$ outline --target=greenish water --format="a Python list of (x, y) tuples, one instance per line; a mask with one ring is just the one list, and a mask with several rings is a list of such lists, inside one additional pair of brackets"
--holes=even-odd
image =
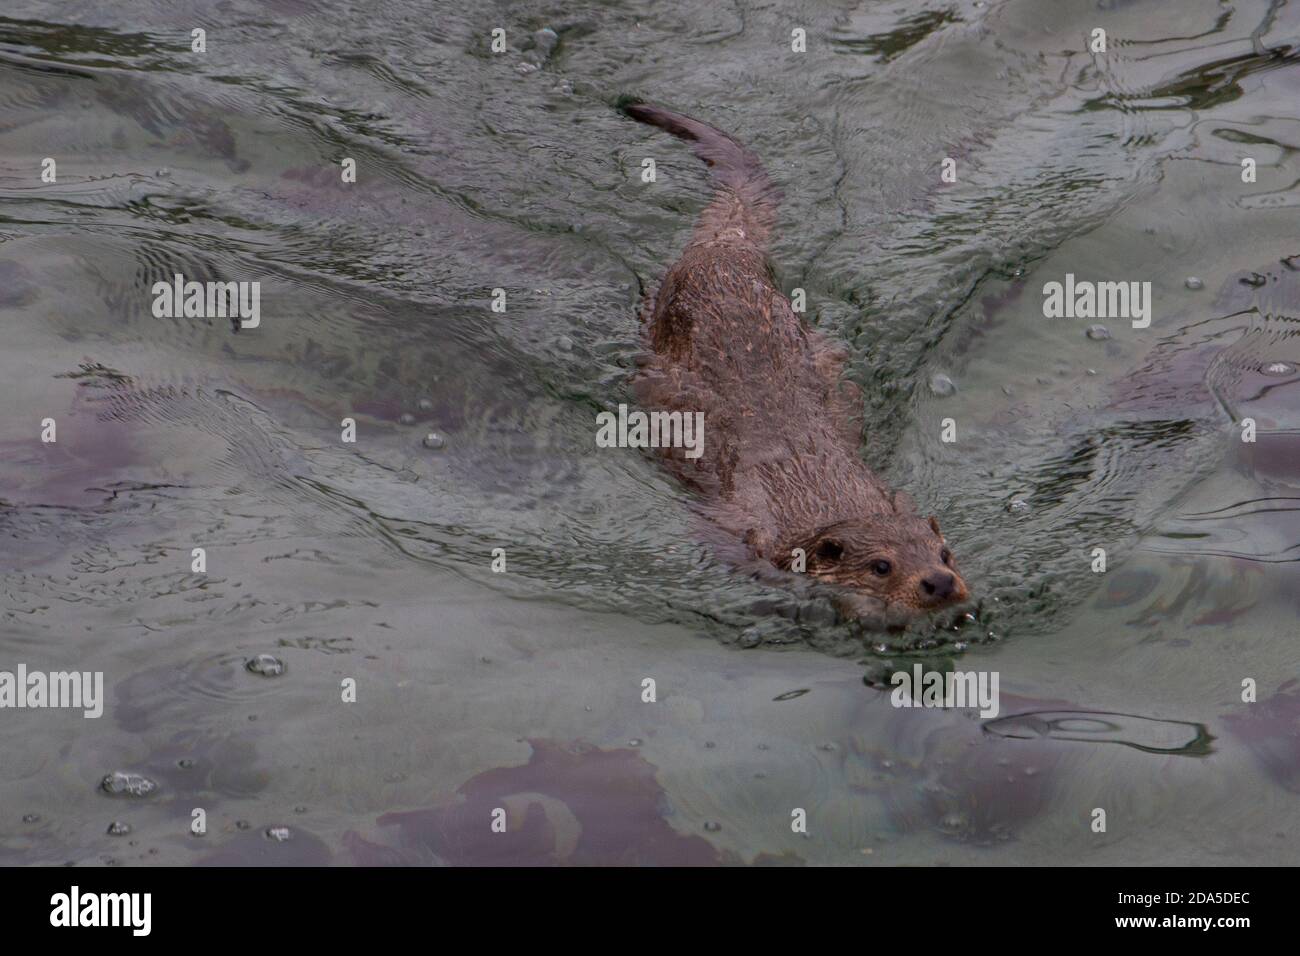
[[(103, 671), (107, 702), (97, 721), (70, 711), (0, 710), (0, 863), (444, 863), (1179, 864), (1300, 862), (1300, 678), (1295, 564), (1300, 545), (1298, 8), (1274, 1), (657, 3), (147, 2), (128, 5), (13, 0), (0, 18), (0, 596), (0, 669)], [(753, 146), (786, 196), (771, 258), (781, 287), (806, 289), (810, 321), (851, 350), (851, 375), (865, 390), (865, 458), (939, 517), (981, 606), (964, 627), (863, 635), (816, 597), (750, 581), (709, 552), (684, 492), (645, 454), (594, 447), (594, 414), (630, 400), (641, 300), (681, 249), (711, 190), (703, 167), (680, 142), (621, 117), (612, 104), (629, 92), (703, 118)], [(865, 681), (916, 662), (999, 674), (1002, 712), (901, 708)], [(227, 319), (154, 317), (152, 285), (179, 272), (190, 279), (261, 282), (261, 325), (235, 332)], [(1069, 274), (1085, 280), (1151, 282), (1152, 322), (1045, 318), (1043, 286)], [(114, 770), (143, 774), (159, 786), (148, 797), (109, 796), (99, 782)], [(244, 666), (262, 653), (285, 664), (277, 677)], [(193, 809), (206, 811), (207, 834), (190, 834)], [(657, 182), (641, 182), (642, 158), (657, 160)], [(792, 29), (807, 31), (807, 53), (790, 51)], [(43, 419), (57, 420), (57, 442), (40, 442)], [(356, 160), (357, 182), (341, 182), (341, 159)], [(1109, 50), (1088, 52), (1099, 26)]]

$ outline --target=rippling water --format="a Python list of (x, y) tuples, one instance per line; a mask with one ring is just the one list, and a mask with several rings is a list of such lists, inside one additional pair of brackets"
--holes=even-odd
[[(11, 0), (0, 20), (0, 371), (7, 412), (0, 420), (0, 668), (104, 671), (106, 714), (5, 710), (0, 728), (0, 862), (453, 863), (1298, 863), (1300, 752), (1296, 561), (1300, 554), (1300, 241), (1294, 228), (1300, 196), (1300, 11), (1282, 2), (1195, 0), (734, 3), (361, 3), (288, 0), (112, 4)], [(781, 287), (807, 289), (810, 321), (851, 350), (851, 375), (865, 390), (867, 460), (938, 515), (982, 604), (972, 622), (900, 635), (861, 634), (820, 598), (747, 580), (704, 545), (685, 493), (642, 453), (594, 448), (594, 414), (630, 400), (641, 298), (678, 254), (711, 187), (688, 149), (612, 108), (629, 92), (702, 117), (755, 147), (785, 194), (772, 260)], [(894, 708), (872, 680), (914, 662), (1001, 674), (1001, 714)], [(1151, 327), (1044, 318), (1042, 289), (1063, 277), (1152, 283)], [(177, 273), (202, 281), (261, 281), (261, 325), (153, 316), (151, 287)], [(114, 793), (114, 772), (144, 775), (156, 789)], [(507, 836), (488, 829), (496, 807), (512, 821)], [(657, 159), (658, 183), (640, 182), (644, 156)], [(792, 808), (808, 811), (808, 833), (791, 832)], [(208, 833), (190, 835), (193, 809), (206, 811)], [(1088, 827), (1096, 807), (1108, 809), (1107, 833)], [(808, 52), (790, 51), (793, 28), (807, 31)], [(43, 419), (57, 421), (57, 443), (40, 442)], [(1099, 26), (1109, 50), (1088, 51)]]

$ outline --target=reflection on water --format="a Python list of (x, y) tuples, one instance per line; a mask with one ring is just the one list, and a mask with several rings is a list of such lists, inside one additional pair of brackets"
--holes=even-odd
[[(356, 0), (132, 4), (16, 0), (0, 19), (0, 286), (6, 414), (0, 422), (0, 668), (103, 670), (109, 702), (98, 722), (60, 712), (11, 712), (0, 725), (0, 861), (57, 863), (572, 863), (1295, 862), (1294, 562), (1300, 540), (1300, 429), (1296, 9), (1271, 0), (1093, 3), (1052, 0), (878, 4), (511, 3), (476, 6)], [(810, 322), (847, 346), (865, 404), (864, 456), (939, 518), (980, 601), (973, 615), (888, 634), (863, 633), (815, 586), (785, 587), (737, 573), (709, 546), (686, 494), (644, 454), (594, 448), (594, 415), (631, 399), (640, 302), (681, 248), (711, 187), (689, 150), (611, 108), (627, 92), (702, 116), (753, 145), (786, 195), (771, 257), (778, 283), (807, 290)], [(1002, 716), (982, 725), (972, 712), (890, 708), (888, 674), (919, 661), (944, 670), (1000, 672)], [(154, 317), (151, 288), (180, 272), (189, 280), (261, 282), (261, 326), (236, 330), (228, 319)], [(1154, 321), (1044, 319), (1042, 289), (1065, 277), (1152, 283)], [(138, 797), (110, 797), (99, 783), (118, 771), (157, 783)], [(1082, 824), (1094, 807), (1125, 808), (1105, 836)], [(1104, 55), (1083, 42), (1100, 25), (1110, 38)], [(808, 53), (789, 52), (792, 28), (807, 30)], [(657, 160), (657, 183), (640, 182), (642, 158)], [(57, 443), (38, 440), (45, 418), (57, 420)]]
[(1203, 725), (1179, 721), (1161, 721), (1134, 715), (1085, 712), (1033, 712), (989, 721), (984, 725), (987, 732), (1006, 737), (1023, 739), (1037, 737), (1084, 742), (1107, 742), (1116, 743), (1150, 753), (1167, 754), (1200, 755), (1209, 753), (1212, 739)]
[[(348, 834), (344, 841), (358, 862), (366, 865), (440, 862), (452, 865), (538, 865), (558, 863), (620, 865), (701, 865), (723, 863), (723, 859), (702, 835), (682, 836), (662, 817), (664, 793), (655, 776), (656, 768), (630, 748), (603, 750), (579, 743), (563, 747), (547, 740), (532, 740), (529, 763), (521, 766), (488, 770), (458, 787), (454, 803), (444, 808), (387, 814), (377, 820), (379, 828), (397, 828), (399, 842), (415, 850), (409, 855), (370, 842), (356, 834)], [(481, 824), (498, 808), (515, 817), (515, 825), (498, 833)]]

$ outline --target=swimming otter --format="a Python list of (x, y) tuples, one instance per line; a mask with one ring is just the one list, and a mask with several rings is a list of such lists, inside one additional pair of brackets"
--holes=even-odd
[(688, 245), (641, 313), (653, 354), (637, 375), (635, 385), (640, 404), (655, 411), (704, 413), (706, 436), (702, 455), (690, 459), (679, 449), (664, 449), (665, 460), (680, 479), (702, 493), (709, 518), (747, 544), (752, 555), (787, 571), (798, 567), (801, 548), (807, 574), (850, 589), (855, 614), (897, 624), (923, 611), (966, 600), (968, 591), (934, 517), (920, 517), (908, 495), (891, 492), (858, 457), (857, 389), (841, 379), (845, 354), (803, 324), (772, 279), (765, 252), (780, 197), (755, 154), (724, 133), (687, 116), (633, 101), (620, 107), (629, 116), (685, 139), (711, 168), (718, 191), (701, 216)]

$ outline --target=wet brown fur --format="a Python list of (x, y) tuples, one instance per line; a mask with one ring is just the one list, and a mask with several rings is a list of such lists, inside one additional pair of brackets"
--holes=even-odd
[(841, 379), (845, 355), (803, 324), (772, 279), (765, 251), (780, 197), (754, 154), (722, 132), (683, 115), (641, 104), (624, 106), (626, 114), (686, 139), (711, 168), (718, 188), (678, 261), (670, 267), (642, 315), (653, 355), (635, 381), (639, 401), (647, 410), (705, 414), (703, 455), (689, 460), (680, 449), (664, 450), (665, 461), (681, 480), (700, 491), (708, 517), (746, 543), (753, 555), (788, 571), (802, 548), (808, 574), (852, 590), (859, 614), (895, 620), (967, 599), (967, 590), (934, 519), (920, 516), (908, 496), (888, 489), (860, 459), (857, 388)]

